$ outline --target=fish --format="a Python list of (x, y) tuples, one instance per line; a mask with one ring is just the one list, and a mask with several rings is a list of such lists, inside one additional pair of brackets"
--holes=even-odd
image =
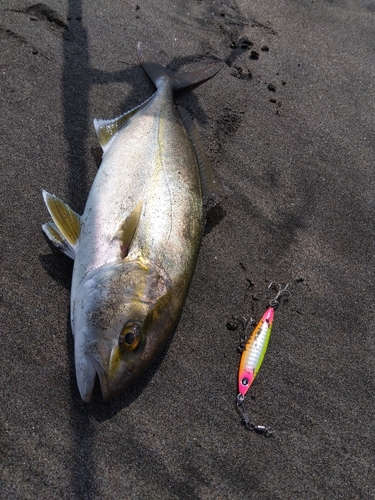
[(71, 325), (74, 341), (75, 370), (78, 388), (83, 401), (91, 402), (96, 377), (99, 378), (103, 398), (106, 402), (118, 396), (138, 377), (145, 371), (170, 336), (182, 311), (197, 260), (207, 210), (217, 203), (220, 189), (190, 115), (181, 108), (176, 108), (173, 102), (173, 91), (203, 82), (213, 77), (224, 65), (217, 61), (196, 71), (175, 73), (163, 66), (139, 43), (138, 48), (139, 62), (156, 86), (156, 92), (143, 103), (112, 120), (94, 119), (94, 126), (103, 151), (102, 161), (89, 193), (83, 214), (79, 215), (55, 195), (43, 190), (43, 197), (52, 221), (42, 225), (43, 232), (53, 244), (74, 260), (70, 303)]

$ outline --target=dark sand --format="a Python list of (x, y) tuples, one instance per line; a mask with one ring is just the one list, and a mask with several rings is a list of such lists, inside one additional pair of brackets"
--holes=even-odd
[[(33, 2), (2, 0), (0, 29), (1, 141), (1, 378), (0, 497), (12, 499), (323, 499), (375, 499), (374, 305), (375, 79), (375, 2), (371, 0), (237, 0), (210, 1), (134, 0), (48, 1), (48, 8), (30, 8)], [(41, 232), (41, 224), (49, 219), (41, 194), (42, 187), (59, 196), (81, 213), (102, 155), (91, 123), (94, 117), (112, 118), (150, 97), (154, 87), (136, 60), (136, 44), (141, 39), (162, 62), (175, 69), (198, 67), (217, 57), (228, 63), (214, 79), (174, 99), (192, 114), (219, 178), (233, 191), (208, 226), (185, 307), (172, 340), (144, 376), (120, 398), (106, 405), (98, 392), (90, 405), (81, 402), (75, 380), (69, 306), (72, 262), (51, 249)], [(273, 427), (278, 433), (270, 439), (245, 430), (235, 409), (239, 332), (225, 328), (232, 314), (260, 317), (268, 304), (267, 286), (270, 281), (291, 282), (291, 298), (278, 309), (266, 359), (246, 401), (252, 421)]]

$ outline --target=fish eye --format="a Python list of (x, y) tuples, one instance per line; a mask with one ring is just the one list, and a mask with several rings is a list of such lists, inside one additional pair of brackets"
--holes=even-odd
[(118, 344), (121, 351), (132, 351), (137, 348), (141, 339), (141, 335), (140, 326), (133, 322), (127, 322), (124, 326), (120, 334)]

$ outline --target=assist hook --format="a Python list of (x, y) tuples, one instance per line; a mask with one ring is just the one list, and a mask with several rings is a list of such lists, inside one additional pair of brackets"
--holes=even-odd
[(284, 296), (290, 296), (290, 292), (288, 289), (289, 283), (284, 287), (282, 287), (282, 285), (272, 281), (268, 287), (268, 291), (269, 289), (278, 287), (277, 295), (269, 302), (269, 306), (273, 308), (274, 309), (276, 309), (280, 303), (281, 297)]

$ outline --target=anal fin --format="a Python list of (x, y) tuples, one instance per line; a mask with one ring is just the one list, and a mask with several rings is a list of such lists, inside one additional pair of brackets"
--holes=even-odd
[(105, 152), (108, 147), (108, 145), (111, 140), (122, 127), (141, 109), (151, 100), (153, 96), (152, 96), (146, 100), (146, 101), (116, 118), (107, 120), (101, 119), (94, 119), (94, 127), (98, 137), (101, 146), (104, 152)]
[(55, 223), (49, 222), (42, 225), (42, 229), (50, 241), (60, 250), (66, 255), (74, 260), (75, 256), (75, 248), (66, 240), (57, 227)]
[(55, 196), (43, 190), (43, 197), (48, 210), (53, 220), (53, 223), (47, 223), (41, 226), (43, 230), (52, 243), (53, 243), (62, 251), (71, 258), (75, 259), (76, 246), (80, 233), (81, 225), (80, 216), (61, 200)]

